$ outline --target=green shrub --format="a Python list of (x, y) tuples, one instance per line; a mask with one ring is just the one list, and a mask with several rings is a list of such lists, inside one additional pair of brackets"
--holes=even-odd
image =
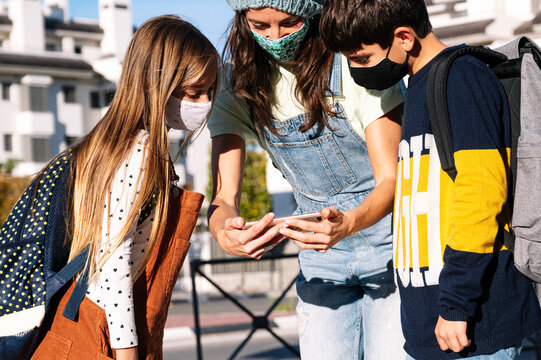
[(258, 220), (268, 212), (271, 211), (272, 204), (272, 200), (267, 190), (266, 177), (266, 167), (267, 159), (263, 151), (247, 150), (246, 157), (243, 184), (243, 189), (241, 197), (240, 210), (241, 215), (248, 221)]
[(31, 181), (31, 178), (24, 178), (12, 177), (0, 175), (0, 227), (2, 226), (14, 205)]
[[(240, 207), (240, 215), (247, 221), (258, 220), (268, 212), (272, 210), (272, 199), (267, 190), (266, 177), (266, 169), (267, 159), (263, 150), (257, 146), (253, 140), (247, 143), (247, 146), (243, 182), (243, 186)], [(212, 188), (212, 178), (210, 175), (207, 190), (207, 198), (211, 200)], [(209, 174), (211, 173), (209, 168)]]

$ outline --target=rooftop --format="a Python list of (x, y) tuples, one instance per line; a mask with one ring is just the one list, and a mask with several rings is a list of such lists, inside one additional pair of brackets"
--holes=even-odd
[[(87, 22), (81, 21), (75, 21), (71, 20), (68, 22), (64, 22), (56, 19), (48, 18), (44, 18), (46, 30), (64, 30), (81, 32), (90, 33), (103, 34), (103, 29), (96, 23)], [(13, 23), (11, 19), (6, 15), (0, 15), (0, 25), (12, 25)]]
[(55, 19), (45, 18), (45, 28), (49, 30), (63, 30), (83, 32), (103, 34), (103, 29), (97, 24), (78, 22), (71, 21), (67, 22), (68, 23)]
[(74, 59), (55, 57), (17, 54), (7, 53), (0, 53), (0, 64), (4, 65), (25, 66), (34, 67), (57, 68), (73, 70), (79, 70), (92, 71), (93, 69), (91, 65), (85, 61), (80, 59)]

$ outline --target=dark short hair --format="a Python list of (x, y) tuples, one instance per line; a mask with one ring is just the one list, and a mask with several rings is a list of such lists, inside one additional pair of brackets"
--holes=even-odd
[(427, 10), (424, 0), (327, 0), (325, 2), (320, 23), (320, 33), (325, 43), (330, 50), (344, 52), (357, 50), (364, 44), (368, 45), (376, 43), (385, 49), (391, 45), (394, 30), (401, 26), (410, 26), (422, 39), (432, 31), (432, 26), (429, 19)]

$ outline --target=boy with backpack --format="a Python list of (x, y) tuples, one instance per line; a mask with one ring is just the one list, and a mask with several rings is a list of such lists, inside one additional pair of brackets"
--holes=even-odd
[[(507, 96), (495, 73), (483, 62), (472, 56), (461, 56), (452, 62), (447, 77), (446, 96), (449, 120), (449, 133), (441, 137), (442, 128), (431, 126), (429, 110), (442, 104), (428, 105), (431, 95), (427, 90), (430, 70), (440, 59), (466, 46), (448, 48), (433, 34), (424, 0), (329, 0), (323, 10), (320, 31), (329, 49), (343, 53), (350, 59), (350, 72), (356, 83), (366, 88), (381, 90), (393, 85), (406, 75), (410, 74), (403, 118), (394, 213), (394, 261), (396, 281), (400, 290), (402, 326), (406, 342), (404, 347), (411, 359), (517, 359), (524, 339), (541, 329), (540, 307), (531, 282), (513, 266), (513, 255), (504, 244), (504, 234), (510, 230), (510, 207), (508, 201), (512, 132)], [(451, 154), (452, 167), (442, 169), (440, 157), (445, 147)], [(442, 78), (435, 78), (436, 87)], [(442, 139), (449, 142), (442, 147)]]

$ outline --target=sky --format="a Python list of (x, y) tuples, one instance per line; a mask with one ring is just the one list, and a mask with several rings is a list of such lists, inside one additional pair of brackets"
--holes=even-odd
[[(132, 0), (132, 14), (134, 25), (139, 26), (148, 18), (164, 14), (176, 14), (195, 25), (202, 33), (208, 37), (221, 53), (225, 39), (223, 39), (223, 35), (226, 30), (228, 25), (234, 14), (225, 0)], [(70, 16), (73, 18), (85, 18), (98, 19), (98, 0), (70, 0)]]

